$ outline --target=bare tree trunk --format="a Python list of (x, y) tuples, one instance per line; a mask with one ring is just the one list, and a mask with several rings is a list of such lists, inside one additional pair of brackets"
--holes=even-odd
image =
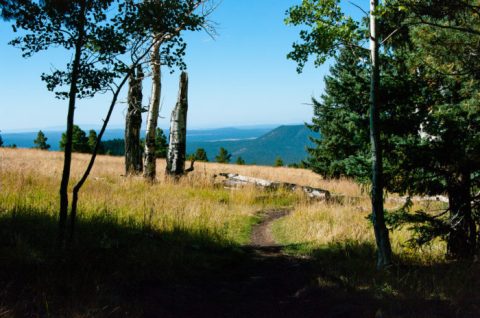
[(179, 176), (185, 174), (186, 144), (186, 131), (187, 123), (188, 101), (188, 75), (186, 72), (182, 72), (180, 78), (179, 93), (177, 102), (171, 116), (169, 145), (167, 157), (166, 175)]
[(379, 124), (380, 120), (379, 111), (379, 93), (380, 79), (379, 62), (379, 49), (377, 33), (377, 23), (375, 14), (375, 10), (378, 5), (378, 0), (371, 0), (370, 5), (370, 38), (371, 60), (371, 86), (370, 97), (371, 101), (370, 110), (370, 135), (372, 154), (372, 191), (371, 195), (372, 203), (372, 217), (377, 247), (377, 269), (383, 269), (387, 267), (391, 264), (391, 248), (388, 230), (385, 225), (383, 199), (383, 170), (382, 151), (380, 141), (380, 137)]
[(66, 140), (64, 152), (64, 163), (60, 188), (59, 192), (60, 198), (59, 224), (58, 241), (59, 245), (62, 246), (65, 240), (66, 227), (68, 215), (68, 187), (70, 176), (73, 142), (73, 132), (76, 97), (78, 89), (77, 84), (79, 77), (80, 62), (85, 33), (84, 25), (85, 23), (85, 15), (86, 5), (84, 0), (81, 4), (82, 17), (78, 28), (79, 34), (75, 44), (75, 52), (73, 61), (69, 94), (69, 101), (67, 119), (66, 136)]
[[(94, 165), (98, 151), (100, 147), (101, 141), (106, 129), (110, 119), (119, 95), (123, 87), (127, 81), (131, 74), (127, 74), (122, 81), (118, 86), (113, 96), (108, 112), (101, 129), (99, 133), (87, 168), (81, 178), (73, 188), (72, 201), (71, 205), (70, 226), (70, 233), (69, 240), (73, 241), (75, 230), (76, 218), (79, 192), (82, 187), (86, 181)], [(134, 68), (133, 66), (129, 73), (134, 73)]]
[(139, 174), (143, 171), (142, 154), (142, 149), (140, 141), (140, 135), (142, 119), (142, 84), (143, 76), (142, 67), (139, 65), (136, 72), (132, 72), (129, 79), (128, 104), (128, 109), (126, 117), (125, 138), (125, 163), (126, 175), (134, 175)]
[(471, 190), (471, 178), (469, 169), (467, 168), (461, 172), (456, 174), (447, 181), (447, 185), (449, 201), (451, 228), (447, 241), (447, 257), (454, 259), (468, 259), (473, 257), (475, 253), (477, 237), (475, 221), (472, 214), (472, 208), (471, 203), (472, 199)]
[(153, 46), (151, 54), (152, 78), (152, 88), (147, 119), (147, 126), (145, 142), (144, 161), (144, 177), (150, 181), (154, 181), (156, 174), (155, 138), (160, 105), (161, 85), (160, 42)]

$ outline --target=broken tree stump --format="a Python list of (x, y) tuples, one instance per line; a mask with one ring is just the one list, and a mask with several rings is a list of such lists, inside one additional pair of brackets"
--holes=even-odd
[[(167, 158), (166, 174), (172, 176), (182, 176), (185, 172), (186, 148), (186, 136), (188, 104), (188, 76), (186, 72), (182, 72), (180, 78), (179, 91), (178, 100), (171, 116), (169, 145), (168, 149)], [(190, 168), (193, 170), (193, 163)]]
[(216, 177), (220, 176), (225, 178), (221, 183), (227, 188), (236, 188), (248, 185), (253, 185), (260, 188), (269, 189), (273, 190), (282, 188), (291, 191), (301, 190), (310, 198), (320, 200), (329, 200), (331, 196), (329, 191), (323, 189), (315, 188), (307, 186), (303, 186), (295, 184), (273, 181), (257, 178), (230, 173), (220, 173), (220, 174), (213, 176)]

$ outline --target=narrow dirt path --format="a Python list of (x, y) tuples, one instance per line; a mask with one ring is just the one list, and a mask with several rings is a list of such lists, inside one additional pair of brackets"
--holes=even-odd
[(254, 226), (252, 230), (250, 246), (255, 249), (257, 249), (265, 252), (269, 250), (276, 251), (278, 254), (281, 250), (281, 245), (277, 244), (274, 239), (271, 226), (272, 226), (273, 222), (288, 215), (291, 211), (287, 209), (281, 209), (277, 210), (271, 210), (262, 212), (263, 217), (261, 222)]

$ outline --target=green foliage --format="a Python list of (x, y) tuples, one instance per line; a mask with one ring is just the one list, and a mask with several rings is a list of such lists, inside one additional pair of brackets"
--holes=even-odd
[[(318, 138), (312, 138), (315, 146), (308, 149), (310, 157), (305, 163), (309, 168), (325, 177), (336, 178), (343, 176), (354, 177), (363, 183), (369, 182), (371, 173), (369, 127), (368, 120), (370, 76), (367, 54), (360, 50), (343, 49), (330, 70), (330, 75), (325, 78), (325, 92), (320, 101), (313, 99), (314, 117), (308, 127), (313, 131), (320, 134)], [(388, 188), (395, 179), (390, 167), (400, 159), (398, 152), (394, 152), (394, 147), (399, 138), (411, 138), (415, 140), (423, 113), (412, 111), (409, 98), (414, 93), (419, 90), (420, 81), (416, 83), (417, 79), (413, 78), (409, 80), (412, 76), (404, 66), (404, 57), (383, 56), (385, 63), (381, 74), (383, 83), (380, 98), (382, 105), (381, 117), (382, 145), (384, 149), (385, 171)]]
[(156, 158), (166, 158), (168, 150), (168, 145), (167, 138), (161, 128), (157, 128), (156, 130), (155, 143), (155, 154)]
[(299, 163), (295, 163), (289, 164), (288, 165), (289, 168), (304, 169), (306, 168), (305, 164), (303, 161)]
[(43, 150), (48, 150), (50, 147), (50, 145), (46, 143), (48, 139), (42, 131), (40, 130), (37, 135), (37, 137), (34, 141), (34, 145), (36, 145), (32, 148)]
[(125, 152), (125, 143), (124, 139), (115, 139), (111, 140), (103, 141), (101, 143), (102, 152), (108, 155), (117, 156), (124, 156)]
[[(384, 158), (385, 188), (390, 191), (415, 195), (448, 195), (450, 199), (449, 214), (430, 215), (428, 211), (418, 211), (413, 215), (406, 213), (396, 214), (400, 224), (413, 224), (416, 235), (412, 240), (418, 243), (425, 243), (436, 237), (446, 238), (453, 257), (464, 257), (470, 252), (476, 238), (474, 220), (479, 224), (477, 199), (468, 194), (478, 192), (480, 181), (480, 105), (478, 98), (480, 91), (480, 81), (468, 72), (461, 74), (442, 72), (448, 67), (454, 69), (457, 64), (463, 69), (463, 58), (457, 56), (443, 59), (436, 53), (421, 47), (440, 37), (431, 34), (437, 32), (450, 43), (462, 38), (457, 31), (431, 30), (425, 35), (422, 27), (410, 28), (410, 35), (416, 37), (403, 43), (397, 41), (382, 55), (381, 126), (381, 137)], [(310, 168), (326, 177), (349, 176), (366, 183), (370, 174), (370, 158), (367, 115), (368, 107), (369, 68), (361, 52), (343, 49), (331, 70), (331, 75), (327, 77), (325, 93), (320, 101), (314, 100), (314, 117), (310, 128), (322, 137), (312, 139), (316, 146), (309, 149), (310, 157), (307, 162)], [(427, 66), (424, 61), (436, 64), (435, 68)], [(459, 242), (462, 247), (454, 247)], [(399, 221), (400, 217), (404, 219), (403, 223)], [(470, 251), (458, 251), (464, 248)], [(426, 36), (425, 43), (422, 34)]]
[(237, 165), (245, 165), (245, 160), (240, 156), (238, 156), (236, 162)]
[(283, 167), (284, 165), (284, 163), (281, 157), (279, 156), (277, 156), (275, 160), (274, 166), (277, 167)]
[(342, 46), (347, 45), (356, 44), (362, 36), (362, 32), (359, 27), (359, 23), (344, 14), (341, 9), (340, 4), (340, 0), (303, 0), (301, 4), (291, 7), (287, 12), (286, 24), (295, 26), (299, 26), (303, 28), (299, 35), (302, 42), (297, 42), (293, 44), (293, 51), (288, 54), (288, 58), (293, 60), (298, 63), (297, 71), (300, 73), (309, 59), (310, 55), (315, 55), (316, 57), (314, 62), (316, 66), (322, 65), (328, 58), (336, 56), (337, 49)]
[(219, 154), (215, 157), (215, 161), (219, 163), (229, 163), (231, 159), (232, 155), (229, 153), (228, 152), (225, 148), (221, 147), (219, 151)]
[[(86, 135), (86, 134), (79, 126), (75, 125), (74, 124), (73, 128), (72, 151), (75, 152), (83, 153), (87, 153), (91, 152), (91, 149), (89, 143), (89, 139)], [(63, 133), (60, 142), (60, 150), (64, 150), (65, 149), (66, 139), (66, 135), (67, 134)]]
[(89, 131), (88, 140), (88, 142), (87, 142), (90, 149), (90, 152), (94, 152), (93, 151), (97, 142), (97, 135), (96, 131), (92, 129), (92, 130)]
[[(30, 57), (36, 53), (54, 47), (69, 50), (76, 47), (81, 47), (81, 53), (77, 63), (68, 63), (64, 69), (58, 67), (50, 74), (42, 73), (42, 80), (46, 82), (48, 91), (54, 91), (57, 98), (68, 99), (72, 97), (68, 88), (71, 83), (72, 73), (77, 73), (78, 79), (75, 84), (76, 88), (75, 97), (80, 98), (91, 97), (108, 87), (125, 67), (124, 63), (117, 58), (119, 54), (125, 53), (128, 36), (121, 22), (123, 17), (127, 14), (122, 6), (117, 5), (118, 0), (90, 1), (87, 6), (85, 1), (31, 1), (23, 0), (1, 4), (2, 15), (13, 22), (13, 31), (24, 30), (20, 35), (9, 43), (20, 48), (24, 57)], [(105, 14), (108, 10), (109, 14)]]
[(4, 141), (3, 143), (3, 139), (0, 133), (0, 147), (3, 147)]
[(397, 25), (402, 24), (410, 24), (416, 27), (402, 28), (411, 34), (411, 38), (419, 52), (422, 52), (422, 63), (444, 74), (457, 75), (469, 75), (479, 79), (480, 65), (475, 55), (480, 48), (480, 43), (478, 39), (480, 35), (480, 21), (478, 1), (474, 0), (428, 0), (424, 1), (406, 0), (388, 0), (385, 5), (384, 19), (397, 21)]
[(208, 162), (209, 161), (207, 155), (207, 154), (204, 148), (198, 148), (195, 153), (195, 159), (198, 161)]

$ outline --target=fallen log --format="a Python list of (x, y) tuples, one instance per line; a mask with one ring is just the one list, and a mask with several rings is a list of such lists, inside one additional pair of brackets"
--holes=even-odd
[(253, 185), (260, 188), (275, 190), (276, 189), (285, 189), (291, 191), (301, 190), (310, 198), (320, 200), (329, 200), (331, 196), (329, 191), (317, 188), (289, 183), (280, 182), (251, 177), (230, 173), (220, 173), (214, 176), (215, 178), (219, 176), (226, 178), (221, 183), (227, 188), (236, 188), (248, 185)]

